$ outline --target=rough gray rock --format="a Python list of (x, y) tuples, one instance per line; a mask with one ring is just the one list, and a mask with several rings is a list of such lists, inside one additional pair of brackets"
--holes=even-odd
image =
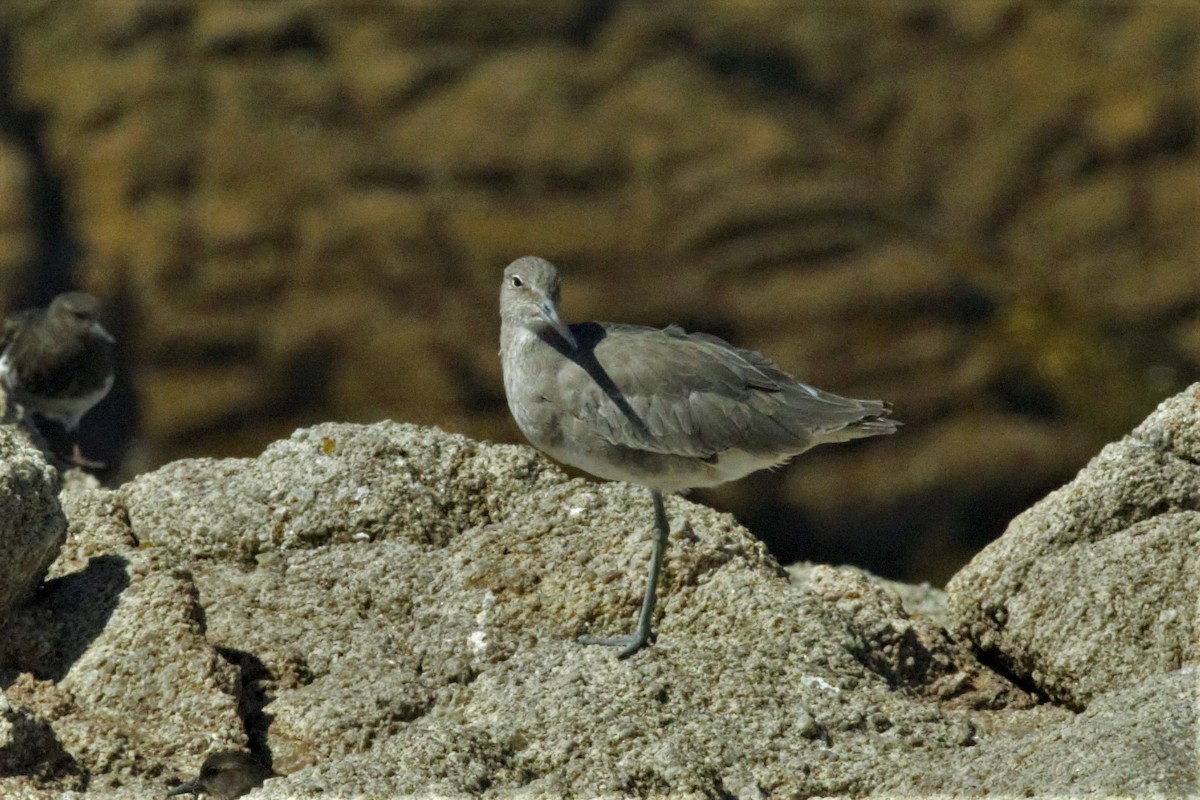
[(1194, 796), (1198, 788), (1196, 748), (1199, 675), (1194, 667), (1153, 676), (1124, 689), (1096, 696), (1085, 712), (1034, 730), (998, 730), (992, 735), (981, 734), (979, 743), (968, 758), (951, 769), (941, 769), (895, 787), (905, 794), (978, 795), (986, 792), (995, 796), (1017, 797), (1090, 795), (1095, 796), (1172, 797)]
[[(254, 459), (181, 461), (112, 491), (78, 485), (64, 498), (71, 534), (44, 590), (15, 615), (0, 637), (0, 679), (7, 705), (0, 707), (0, 795), (51, 796), (86, 787), (88, 797), (133, 798), (160, 792), (193, 774), (205, 753), (234, 746), (269, 757), (279, 773), (253, 794), (257, 799), (332, 796), (773, 796), (1092, 789), (1187, 792), (1196, 785), (1181, 769), (1195, 712), (1183, 674), (1157, 675), (1138, 688), (1098, 694), (1085, 714), (1032, 697), (980, 663), (944, 629), (945, 595), (929, 588), (893, 587), (859, 570), (807, 565), (785, 572), (733, 518), (675, 497), (667, 502), (674, 530), (663, 577), (659, 644), (627, 661), (573, 642), (580, 632), (622, 632), (634, 621), (649, 544), (648, 496), (632, 486), (571, 480), (529, 448), (485, 444), (417, 426), (383, 423), (370, 426), (328, 424), (297, 432)], [(1071, 779), (1072, 743), (1098, 747), (1091, 775)], [(1102, 743), (1125, 748), (1106, 768)], [(1007, 754), (1035, 754), (1015, 773)]]
[(987, 547), (947, 585), (950, 606), (958, 631), (1036, 691), (1080, 709), (1099, 693), (1123, 688), (1200, 661), (1197, 599), (1200, 595), (1200, 383), (1165, 402), (1128, 436), (1106, 448), (1072, 481), (1015, 519), (1004, 536)]
[(449, 436), (435, 429), (389, 424), (366, 426), (330, 424), (297, 431), (291, 438), (273, 443), (256, 459), (203, 459), (178, 461), (129, 482), (116, 493), (116, 501), (126, 510), (130, 533), (141, 546), (161, 548), (176, 557), (251, 563), (257, 556), (327, 545), (396, 539), (433, 547), (441, 546), (465, 528), (489, 523), (493, 514), (506, 509), (508, 494), (564, 481), (556, 471), (548, 475), (548, 465), (526, 448), (484, 446), (460, 436)]
[[(958, 747), (970, 726), (958, 711), (944, 713), (897, 697), (897, 685), (934, 696), (965, 691), (970, 682), (948, 642), (922, 640), (895, 598), (859, 575), (820, 568), (804, 587), (792, 587), (762, 547), (724, 515), (674, 499), (670, 504), (677, 529), (666, 572), (662, 641), (645, 667), (658, 675), (649, 687), (640, 669), (613, 663), (611, 651), (580, 649), (572, 639), (586, 630), (619, 631), (632, 624), (648, 539), (646, 494), (631, 486), (570, 481), (528, 448), (486, 445), (410, 425), (326, 425), (298, 433), (252, 461), (180, 462), (122, 488), (133, 538), (189, 563), (205, 607), (210, 641), (225, 650), (251, 654), (262, 667), (272, 720), (268, 736), (277, 769), (298, 774), (277, 784), (283, 794), (350, 787), (366, 762), (378, 758), (372, 792), (511, 790), (588, 791), (593, 787), (712, 791), (725, 779), (791, 790), (847, 791), (864, 780), (846, 760), (821, 768), (821, 747), (805, 747), (806, 756), (779, 760), (794, 725), (807, 743), (836, 737), (859, 752), (902, 747), (906, 737), (882, 732), (900, 725), (911, 735)], [(621, 755), (630, 736), (667, 742), (643, 760)], [(469, 732), (484, 761), (462, 764), (457, 743)], [(772, 767), (760, 775), (731, 754), (743, 750)], [(429, 737), (446, 742), (442, 757), (432, 757)], [(586, 732), (596, 748), (566, 744)], [(609, 690), (583, 690), (601, 674)], [(753, 709), (748, 720), (729, 713), (735, 705)]]
[(60, 483), (56, 472), (17, 429), (8, 425), (0, 425), (0, 627), (13, 607), (28, 598), (41, 582), (48, 568), (57, 556), (66, 536), (67, 524), (57, 497)]
[(89, 775), (89, 788), (141, 787), (146, 777), (170, 769), (182, 774), (194, 769), (204, 752), (219, 746), (244, 747), (246, 739), (238, 709), (239, 671), (204, 638), (204, 614), (189, 574), (155, 554), (132, 550), (90, 558), (85, 568), (48, 581), (35, 602), (16, 611), (0, 635), (5, 693), (31, 710), (51, 730), (79, 773)]
[(21, 775), (35, 778), (41, 785), (78, 786), (78, 771), (71, 757), (66, 754), (48, 722), (26, 707), (12, 704), (6, 694), (0, 696), (0, 778)]

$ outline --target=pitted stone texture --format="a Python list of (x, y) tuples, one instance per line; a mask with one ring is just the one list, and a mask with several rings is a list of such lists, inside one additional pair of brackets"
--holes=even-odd
[[(116, 493), (136, 541), (192, 571), (213, 646), (254, 657), (265, 702), (259, 729), (279, 771), (293, 775), (262, 790), (304, 796), (318, 790), (367, 794), (545, 791), (717, 792), (724, 781), (782, 792), (851, 792), (874, 783), (916, 742), (945, 757), (970, 743), (969, 702), (939, 709), (938, 700), (985, 694), (965, 675), (979, 669), (932, 625), (911, 623), (897, 596), (861, 574), (822, 567), (806, 581), (793, 585), (763, 547), (729, 516), (673, 497), (666, 502), (674, 531), (663, 574), (659, 645), (630, 662), (617, 662), (609, 650), (581, 648), (573, 639), (583, 632), (619, 633), (632, 625), (641, 596), (653, 518), (645, 489), (569, 479), (529, 448), (478, 443), (431, 429), (385, 423), (367, 426), (327, 424), (300, 431), (251, 460), (181, 462), (140, 478)], [(78, 505), (103, 530), (121, 515), (94, 498)], [(661, 741), (653, 752), (629, 754), (633, 741)], [(1003, 704), (994, 691), (976, 705)]]
[[(609, 650), (582, 647), (558, 631), (567, 625), (549, 587), (540, 614), (512, 620), (514, 597), (482, 598), (475, 616), (443, 600), (414, 638), (395, 643), (400, 669), (418, 659), (429, 644), (448, 640), (455, 649), (448, 662), (464, 665), (458, 676), (444, 671), (440, 687), (429, 686), (429, 710), (414, 719), (383, 719), (373, 683), (390, 684), (386, 673), (357, 676), (337, 692), (309, 691), (303, 701), (276, 702), (280, 715), (332, 720), (353, 697), (370, 715), (349, 715), (337, 725), (356, 737), (352, 743), (323, 729), (307, 732), (315, 747), (342, 749), (264, 788), (265, 797), (314, 796), (351, 788), (372, 796), (485, 794), (682, 796), (715, 794), (723, 787), (749, 792), (850, 794), (876, 784), (901, 761), (916, 771), (930, 764), (910, 754), (919, 748), (948, 760), (972, 742), (969, 715), (914, 701), (858, 659), (860, 639), (844, 627), (844, 617), (816, 594), (788, 586), (772, 569), (756, 569), (737, 557), (694, 581), (680, 580), (667, 600), (659, 644), (633, 662), (619, 662)], [(535, 626), (543, 619), (538, 638), (497, 663), (491, 660), (492, 625), (507, 617), (510, 625)], [(633, 609), (619, 594), (603, 601), (625, 609), (611, 626), (628, 625)], [(709, 535), (703, 513), (694, 521), (702, 540)], [(584, 584), (581, 593), (613, 590)]]
[(1004, 536), (985, 549), (948, 584), (948, 595), (957, 630), (1036, 690), (1075, 707), (1084, 707), (1098, 693), (1131, 686), (1153, 675), (1170, 672), (1200, 660), (1197, 599), (1200, 595), (1200, 383), (1166, 401), (1127, 437), (1106, 447), (1073, 481), (1015, 519)]
[[(1190, 786), (1174, 767), (1186, 742), (1167, 742), (1163, 768), (1151, 740), (1174, 731), (1190, 712), (1189, 697), (1171, 690), (1146, 706), (1162, 721), (1155, 728), (1132, 702), (1101, 694), (1086, 714), (1032, 699), (981, 664), (942, 627), (941, 597), (934, 590), (897, 591), (863, 572), (819, 565), (785, 574), (760, 544), (730, 517), (673, 496), (666, 501), (673, 531), (664, 570), (657, 644), (627, 661), (574, 642), (578, 634), (628, 631), (640, 600), (651, 535), (648, 493), (629, 485), (571, 480), (528, 448), (486, 444), (412, 425), (323, 425), (296, 433), (254, 460), (180, 462), (117, 492), (79, 488), (66, 501), (72, 532), (56, 576), (6, 631), (5, 697), (34, 730), (50, 731), (77, 767), (55, 778), (0, 777), (0, 793), (50, 797), (77, 776), (97, 798), (148, 797), (193, 774), (205, 752), (229, 746), (258, 748), (284, 776), (267, 781), (256, 797), (371, 796), (717, 796), (919, 794), (947, 787), (971, 794), (989, 786), (1062, 787), (1073, 757), (1055, 742), (1098, 741), (1125, 722), (1129, 754), (1097, 765), (1086, 786), (1187, 791)], [(1006, 748), (1057, 753), (1007, 783)], [(292, 535), (274, 536), (279, 506)], [(305, 503), (262, 502), (273, 491)]]
[(51, 563), (55, 560), (66, 537), (67, 525), (57, 497), (59, 480), (55, 471), (19, 431), (9, 425), (0, 425), (0, 626), (14, 606), (26, 600), (39, 585)]
[[(260, 554), (280, 550), (311, 548), (328, 544), (392, 538), (440, 546), (464, 526), (486, 523), (498, 506), (497, 496), (509, 491), (527, 491), (547, 469), (544, 461), (517, 446), (483, 446), (465, 437), (413, 425), (383, 422), (368, 426), (326, 424), (296, 431), (291, 438), (273, 443), (256, 459), (203, 459), (178, 461), (135, 479), (118, 490), (119, 500), (127, 510), (131, 534), (144, 546), (161, 547), (178, 557), (251, 560)], [(486, 485), (491, 495), (479, 493)]]
[[(925, 796), (1070, 797), (1074, 796), (1195, 797), (1199, 788), (1195, 747), (1200, 706), (1200, 675), (1194, 667), (1149, 677), (1126, 688), (1096, 696), (1085, 712), (1033, 730), (981, 731), (978, 744), (961, 764), (887, 786), (884, 793)], [(1013, 720), (992, 720), (1002, 728)]]
[(84, 569), (48, 581), (36, 600), (15, 615), (3, 632), (2, 643), (9, 665), (40, 680), (26, 683), (18, 695), (45, 718), (80, 769), (109, 780), (135, 781), (168, 767), (186, 774), (211, 746), (241, 747), (246, 741), (238, 711), (239, 676), (237, 668), (223, 659), (204, 638), (203, 612), (189, 574), (150, 554), (135, 552), (94, 557)]
[(6, 795), (5, 777), (20, 775), (33, 778), (48, 791), (83, 788), (79, 770), (71, 757), (66, 754), (48, 722), (32, 710), (22, 705), (12, 703), (6, 694), (0, 694), (0, 795)]

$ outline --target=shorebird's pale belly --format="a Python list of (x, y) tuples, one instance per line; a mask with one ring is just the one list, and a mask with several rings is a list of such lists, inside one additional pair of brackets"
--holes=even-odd
[(75, 429), (83, 415), (107, 395), (113, 386), (114, 378), (110, 373), (105, 382), (92, 391), (80, 396), (58, 398), (42, 396), (31, 396), (22, 389), (19, 378), (13, 373), (13, 367), (7, 355), (0, 357), (0, 379), (9, 398), (19, 404), (31, 406), (36, 413), (45, 418), (57, 421), (71, 430)]
[(781, 465), (795, 454), (777, 455), (754, 454), (733, 449), (708, 459), (632, 450), (624, 448), (611, 448), (601, 455), (585, 449), (567, 446), (552, 446), (535, 443), (538, 448), (555, 459), (603, 479), (630, 482), (667, 492), (677, 492), (695, 488), (707, 488), (740, 478), (752, 472)]
[(71, 398), (40, 398), (37, 402), (37, 412), (44, 417), (57, 420), (72, 430), (77, 426), (82, 416), (107, 395), (113, 386), (114, 378), (110, 375), (102, 385), (86, 394)]

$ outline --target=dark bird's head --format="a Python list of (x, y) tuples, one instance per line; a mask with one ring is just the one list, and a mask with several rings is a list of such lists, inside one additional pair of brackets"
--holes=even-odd
[(557, 270), (554, 265), (542, 258), (527, 256), (512, 262), (504, 271), (500, 302), (502, 322), (506, 325), (524, 328), (540, 336), (551, 329), (574, 349), (577, 343), (569, 328), (560, 319), (557, 308), (559, 300), (559, 283)]
[(60, 329), (80, 335), (91, 333), (112, 342), (112, 337), (103, 327), (100, 322), (101, 307), (99, 301), (92, 295), (81, 292), (68, 292), (56, 296), (48, 308), (46, 315), (48, 323)]
[(242, 751), (229, 750), (213, 753), (206, 758), (196, 778), (178, 786), (167, 793), (168, 797), (186, 794), (206, 794), (217, 800), (233, 800), (258, 787), (275, 773), (250, 754)]

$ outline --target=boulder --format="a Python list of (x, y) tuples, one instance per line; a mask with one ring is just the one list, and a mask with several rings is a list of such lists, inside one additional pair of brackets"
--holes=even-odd
[[(206, 753), (246, 749), (281, 773), (251, 795), (259, 799), (334, 796), (766, 796), (1088, 791), (1186, 793), (1198, 787), (1188, 770), (1195, 713), (1194, 670), (1147, 669), (1145, 684), (1096, 689), (1086, 712), (1038, 689), (1048, 703), (976, 657), (977, 642), (953, 636), (944, 592), (893, 584), (856, 569), (798, 564), (786, 572), (734, 518), (674, 496), (666, 501), (672, 525), (653, 646), (622, 662), (611, 649), (579, 646), (579, 633), (620, 633), (632, 626), (644, 585), (653, 514), (645, 489), (572, 479), (528, 447), (487, 444), (413, 424), (325, 424), (297, 431), (252, 459), (179, 461), (112, 491), (77, 483), (64, 496), (71, 535), (42, 592), (15, 612), (0, 636), (0, 794), (48, 798), (77, 790), (98, 798), (146, 797), (194, 776)], [(1076, 747), (1090, 747), (1087, 775), (1078, 772)]]
[(57, 496), (60, 484), (57, 474), (40, 453), (16, 427), (0, 424), (0, 628), (14, 606), (28, 599), (40, 584), (48, 568), (57, 556), (66, 536), (67, 524)]
[(1163, 403), (1128, 436), (1106, 447), (1070, 482), (1016, 518), (1003, 536), (977, 555), (946, 587), (955, 630), (975, 644), (984, 660), (1013, 675), (1021, 685), (1040, 695), (1081, 710), (1099, 693), (1122, 689), (1200, 661), (1197, 599), (1200, 595), (1200, 382)]

